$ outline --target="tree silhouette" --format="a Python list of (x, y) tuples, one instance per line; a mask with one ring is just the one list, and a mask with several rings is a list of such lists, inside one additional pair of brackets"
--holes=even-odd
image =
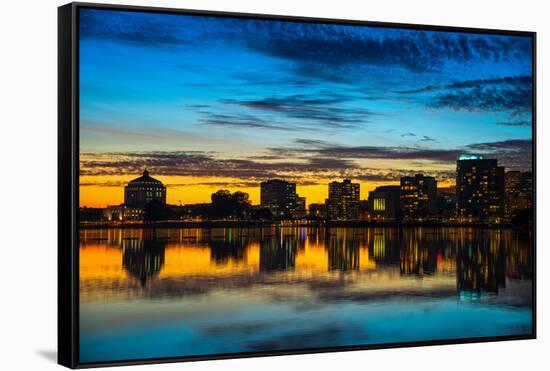
[(210, 196), (212, 201), (209, 212), (210, 219), (218, 219), (232, 217), (230, 218), (241, 219), (247, 215), (251, 205), (248, 194), (240, 191), (233, 193), (227, 190), (219, 190)]
[(265, 207), (254, 211), (252, 214), (252, 218), (255, 220), (271, 220), (273, 219), (273, 215), (269, 208), (265, 208)]
[(158, 200), (152, 200), (145, 206), (144, 217), (144, 221), (151, 221), (170, 220), (175, 218), (175, 214), (169, 207)]

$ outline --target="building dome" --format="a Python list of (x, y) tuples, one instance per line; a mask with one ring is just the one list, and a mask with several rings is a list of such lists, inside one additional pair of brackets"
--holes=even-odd
[(130, 181), (129, 182), (129, 186), (130, 184), (134, 185), (140, 183), (149, 184), (153, 184), (158, 185), (158, 184), (162, 185), (162, 182), (150, 176), (148, 170), (144, 169), (142, 176), (139, 177)]
[(131, 207), (145, 207), (150, 202), (155, 200), (165, 205), (166, 201), (166, 189), (162, 182), (150, 176), (148, 171), (144, 170), (143, 175), (128, 182), (128, 184), (125, 188), (125, 205)]

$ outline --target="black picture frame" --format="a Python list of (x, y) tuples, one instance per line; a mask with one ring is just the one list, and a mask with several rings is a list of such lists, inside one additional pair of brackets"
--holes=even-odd
[[(361, 350), (439, 345), (535, 339), (537, 326), (536, 305), (536, 120), (536, 32), (409, 24), (320, 18), (180, 9), (87, 3), (69, 3), (58, 8), (58, 320), (58, 363), (69, 368), (82, 368), (223, 359)], [(344, 25), (360, 25), (384, 28), (399, 28), (411, 30), (427, 30), (469, 33), (525, 36), (531, 38), (532, 46), (532, 84), (533, 88), (532, 105), (532, 121), (533, 201), (533, 236), (532, 333), (527, 335), (472, 338), (453, 340), (421, 341), (358, 346), (349, 346), (224, 354), (218, 354), (210, 356), (188, 356), (148, 359), (135, 359), (126, 361), (83, 363), (79, 362), (79, 249), (78, 216), (79, 182), (79, 40), (78, 32), (79, 10), (84, 9), (101, 9), (156, 13), (271, 20), (277, 20)]]

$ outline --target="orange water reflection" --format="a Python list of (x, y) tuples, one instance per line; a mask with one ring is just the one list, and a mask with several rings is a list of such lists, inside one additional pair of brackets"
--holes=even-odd
[(416, 228), (403, 229), (391, 228), (339, 228), (269, 227), (265, 228), (161, 229), (130, 229), (82, 230), (80, 236), (80, 292), (82, 300), (118, 297), (140, 297), (182, 295), (199, 290), (230, 289), (237, 286), (280, 285), (285, 284), (300, 285), (307, 284), (309, 288), (345, 283), (349, 291), (389, 292), (440, 291), (463, 290), (476, 292), (483, 290), (496, 292), (500, 286), (505, 286), (505, 276), (520, 278), (530, 275), (530, 235), (522, 235), (510, 230), (479, 230), (470, 228), (444, 229)]

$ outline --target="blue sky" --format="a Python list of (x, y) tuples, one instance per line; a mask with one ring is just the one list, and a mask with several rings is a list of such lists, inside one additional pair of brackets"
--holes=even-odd
[(530, 166), (531, 134), (531, 40), (527, 37), (472, 34), (322, 24), (81, 9), (80, 20), (80, 94), (82, 173), (86, 175), (134, 173), (145, 166), (153, 167), (157, 174), (185, 176), (219, 176), (253, 182), (276, 176), (311, 183), (333, 177), (348, 176), (367, 181), (391, 181), (413, 170), (431, 173), (441, 178), (452, 178), (458, 153), (480, 153), (497, 158), (510, 169), (528, 170)]

